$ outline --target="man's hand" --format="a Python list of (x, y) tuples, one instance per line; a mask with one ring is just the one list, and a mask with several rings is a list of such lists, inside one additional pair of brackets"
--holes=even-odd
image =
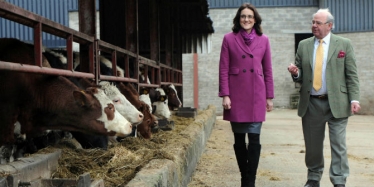
[(294, 76), (298, 76), (298, 67), (295, 65), (291, 63), (288, 67), (287, 70)]
[(359, 103), (357, 102), (352, 102), (351, 105), (351, 113), (353, 114), (358, 113), (361, 108)]

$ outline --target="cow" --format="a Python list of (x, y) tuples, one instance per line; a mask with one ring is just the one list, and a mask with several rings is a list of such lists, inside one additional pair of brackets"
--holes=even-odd
[[(63, 69), (67, 69), (67, 51), (64, 49), (54, 49), (44, 48), (44, 50), (43, 54), (47, 59), (52, 68)], [(80, 61), (79, 52), (73, 51), (73, 69), (75, 70), (79, 64)]]
[[(99, 87), (103, 89), (105, 93), (113, 102), (117, 111), (121, 114), (134, 125), (136, 125), (142, 122), (144, 115), (133, 106), (120, 92), (115, 86), (106, 81), (101, 81)], [(74, 138), (81, 144), (82, 148), (88, 149), (91, 148), (101, 148), (106, 150), (108, 146), (109, 140), (115, 141), (115, 137), (109, 137), (101, 135), (97, 135), (87, 134), (80, 132), (71, 132)], [(54, 68), (66, 69), (66, 54), (67, 56), (66, 50), (62, 49), (58, 50), (54, 50), (46, 49), (45, 55), (50, 62), (53, 62), (51, 66)], [(100, 73), (104, 75), (113, 75), (112, 68), (112, 64), (109, 60), (102, 56), (100, 56)], [(99, 86), (93, 82), (85, 78), (70, 78), (71, 81), (79, 87), (83, 89), (89, 87)], [(79, 70), (79, 53), (75, 52), (73, 56), (74, 56), (74, 66)], [(117, 69), (120, 76), (124, 76), (124, 71), (118, 67)]]
[(147, 75), (147, 80), (145, 80), (145, 76), (146, 72), (145, 71), (144, 66), (143, 64), (139, 64), (139, 81), (140, 83), (144, 83), (151, 84), (151, 82), (148, 76)]
[[(66, 49), (51, 49), (45, 48), (43, 54), (46, 57), (52, 68), (63, 69), (67, 69), (67, 53)], [(99, 57), (100, 63), (100, 74), (105, 75), (113, 75), (112, 68), (112, 62), (104, 56), (100, 55)], [(77, 71), (79, 71), (80, 67), (80, 56), (79, 52), (74, 51), (73, 54), (73, 69)], [(121, 67), (117, 66), (117, 75), (120, 77), (124, 77), (124, 71)]]
[[(49, 129), (57, 129), (69, 131), (78, 131), (88, 133), (106, 135), (114, 135), (125, 136), (132, 131), (131, 123), (122, 116), (119, 112), (115, 110), (114, 104), (105, 94), (103, 90), (93, 87), (87, 88), (85, 91), (80, 89), (65, 77), (58, 76), (0, 70), (0, 104), (0, 145), (14, 142), (14, 125), (18, 120), (21, 125), (21, 134), (34, 135)], [(33, 48), (30, 48), (29, 45), (16, 39), (0, 39), (0, 60), (17, 63), (30, 64), (34, 64)]]
[(127, 98), (123, 95), (115, 85), (107, 81), (101, 81), (99, 84), (106, 94), (114, 103), (117, 110), (124, 116), (133, 124), (138, 124), (142, 122), (144, 118), (144, 116), (134, 105), (129, 102)]
[(126, 98), (140, 111), (144, 114), (144, 118), (143, 122), (138, 125), (137, 126), (137, 130), (140, 135), (144, 138), (146, 139), (150, 139), (152, 134), (152, 128), (156, 126), (158, 122), (155, 117), (150, 111), (149, 106), (144, 102), (139, 99), (139, 94), (135, 88), (131, 83), (126, 83), (118, 82), (116, 85), (117, 87)]
[[(35, 45), (23, 42), (22, 42), (14, 38), (0, 38), (0, 51), (5, 51), (10, 49), (14, 49), (21, 50), (23, 53), (23, 55), (26, 55), (30, 57), (30, 59), (35, 59), (34, 52), (34, 46)], [(51, 67), (46, 57), (43, 54), (42, 59), (42, 66), (45, 67)], [(42, 52), (44, 52), (44, 48), (42, 48)], [(19, 43), (22, 43), (22, 45), (19, 45)], [(24, 62), (19, 62), (23, 64)], [(24, 63), (26, 64), (28, 64), (28, 63)], [(5, 55), (7, 54), (2, 54)], [(19, 55), (21, 55), (20, 53)], [(34, 63), (34, 60), (33, 61)]]
[(182, 107), (182, 103), (179, 98), (178, 95), (178, 93), (174, 85), (172, 84), (168, 85), (163, 85), (162, 88), (163, 88), (165, 92), (168, 97), (168, 105), (170, 110), (174, 110), (176, 108)]
[(155, 108), (154, 115), (160, 119), (169, 119), (171, 115), (171, 113), (168, 106), (168, 98), (165, 92), (162, 88), (156, 88), (156, 96), (157, 96), (152, 104), (154, 107)]
[[(100, 56), (100, 74), (105, 75), (113, 75), (112, 66), (112, 62), (108, 59), (105, 57), (101, 55)], [(117, 69), (117, 73), (119, 77), (124, 77), (124, 71), (121, 67), (117, 66), (116, 69)]]
[(168, 97), (165, 92), (162, 88), (155, 88), (157, 89), (146, 87), (144, 87), (140, 89), (140, 97), (145, 97), (148, 95), (150, 98), (152, 105), (152, 113), (157, 117), (160, 119), (166, 119), (170, 118), (171, 113), (168, 104)]
[(141, 87), (139, 93), (139, 100), (143, 101), (144, 102), (149, 106), (151, 114), (152, 113), (154, 112), (154, 109), (152, 105), (152, 101), (151, 98), (155, 98), (155, 95), (156, 93), (154, 88), (146, 87)]

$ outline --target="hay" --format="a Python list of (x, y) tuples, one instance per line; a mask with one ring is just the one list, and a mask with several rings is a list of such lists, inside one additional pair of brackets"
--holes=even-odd
[[(198, 122), (194, 122), (194, 118), (185, 118), (172, 115), (170, 119), (174, 121), (175, 126), (173, 130), (169, 131), (165, 131), (159, 130), (159, 132), (153, 134), (152, 138), (148, 140), (140, 138), (130, 137), (123, 139), (121, 142), (110, 145), (107, 150), (95, 149), (75, 149), (65, 145), (61, 144), (41, 150), (37, 153), (44, 153), (51, 152), (57, 148), (62, 149), (62, 154), (59, 160), (59, 166), (56, 172), (53, 173), (51, 178), (73, 178), (78, 179), (79, 176), (87, 172), (90, 173), (91, 179), (103, 179), (105, 183), (105, 186), (125, 186), (136, 174), (140, 170), (153, 159), (168, 159), (177, 162), (175, 158), (175, 153), (182, 149), (186, 149), (191, 142), (191, 136), (187, 133), (185, 131), (187, 127), (196, 126), (191, 128), (201, 129), (202, 124)], [(198, 111), (198, 115), (204, 115), (204, 111)]]

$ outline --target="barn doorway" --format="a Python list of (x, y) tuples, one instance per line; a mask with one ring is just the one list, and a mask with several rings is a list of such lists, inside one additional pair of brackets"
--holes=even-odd
[(298, 46), (300, 41), (302, 41), (302, 40), (313, 36), (313, 34), (311, 33), (297, 33), (299, 34), (295, 34), (295, 54), (296, 54)]

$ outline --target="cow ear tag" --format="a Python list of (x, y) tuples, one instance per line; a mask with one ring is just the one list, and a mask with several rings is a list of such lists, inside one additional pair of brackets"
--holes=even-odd
[(148, 90), (144, 89), (143, 92), (143, 94), (148, 94)]
[(161, 97), (160, 100), (163, 101), (166, 99), (163, 97)]

